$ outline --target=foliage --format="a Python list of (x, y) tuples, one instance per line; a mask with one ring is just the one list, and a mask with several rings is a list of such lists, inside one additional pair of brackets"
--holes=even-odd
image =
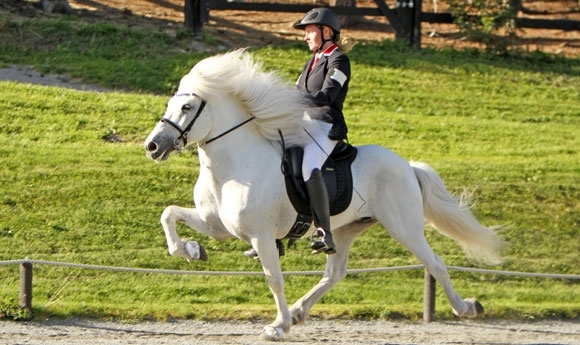
[(0, 300), (0, 320), (26, 321), (32, 319), (32, 314), (30, 310), (23, 308), (18, 307), (16, 302), (14, 298), (5, 298), (2, 300)]
[[(184, 41), (160, 33), (122, 28), (107, 24), (87, 24), (69, 20), (1, 21), (0, 64), (31, 64), (46, 72), (67, 73), (118, 91), (108, 93), (88, 92), (2, 81), (0, 87), (0, 260), (29, 259), (130, 267), (204, 271), (261, 271), (259, 262), (241, 256), (248, 245), (240, 240), (218, 242), (180, 226), (181, 235), (203, 242), (211, 261), (190, 263), (168, 255), (158, 216), (168, 204), (192, 205), (191, 191), (197, 176), (197, 157), (194, 149), (173, 157), (165, 164), (155, 164), (145, 158), (142, 142), (164, 111), (166, 101), (180, 79), (205, 54), (183, 52)], [(373, 143), (387, 146), (409, 160), (424, 160), (435, 166), (453, 192), (471, 191), (474, 212), (485, 225), (506, 225), (500, 235), (510, 244), (504, 254), (507, 261), (496, 269), (521, 271), (578, 274), (578, 242), (580, 226), (579, 140), (580, 61), (541, 55), (498, 55), (473, 51), (431, 50), (413, 51), (395, 42), (362, 43), (350, 54), (354, 73), (345, 110), (353, 145)], [(127, 319), (216, 318), (272, 318), (275, 310), (265, 280), (260, 276), (162, 275), (115, 272), (35, 265), (33, 306), (36, 317), (77, 315)], [(455, 287), (465, 297), (476, 296), (485, 304), (488, 317), (580, 317), (580, 287), (577, 281), (536, 279), (450, 272)], [(350, 275), (326, 296), (313, 310), (314, 317), (383, 318), (417, 319), (422, 309), (422, 271)], [(355, 242), (349, 259), (351, 269), (417, 264), (417, 260), (377, 225)], [(292, 84), (308, 54), (303, 46), (265, 47), (253, 51), (267, 70), (276, 70)], [(322, 270), (325, 258), (310, 255), (306, 239), (289, 250), (281, 262), (285, 271)], [(448, 265), (472, 266), (455, 243), (429, 230), (428, 241)], [(320, 279), (312, 276), (286, 276), (288, 301), (296, 300)], [(18, 272), (14, 267), (1, 266), (0, 296), (17, 296)], [(438, 289), (438, 319), (452, 318), (448, 304)], [(2, 306), (14, 305), (8, 297)]]
[[(515, 21), (520, 1), (516, 0), (507, 1), (503, 0), (448, 0), (449, 8), (454, 20), (462, 32), (468, 39), (483, 43), (485, 44), (488, 50), (503, 54), (507, 53), (510, 47), (511, 41), (516, 36), (515, 27)], [(503, 28), (503, 32), (499, 31)]]

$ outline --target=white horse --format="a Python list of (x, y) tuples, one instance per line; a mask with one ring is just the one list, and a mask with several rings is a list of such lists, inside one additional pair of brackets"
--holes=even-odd
[(424, 235), (425, 220), (445, 235), (458, 241), (469, 255), (489, 263), (499, 263), (500, 241), (492, 229), (480, 225), (468, 209), (449, 194), (438, 174), (425, 163), (409, 163), (388, 149), (375, 145), (360, 146), (352, 168), (355, 193), (347, 210), (330, 218), (337, 254), (328, 255), (324, 275), (318, 284), (289, 308), (284, 294), (284, 280), (275, 241), (286, 236), (298, 216), (286, 193), (284, 179), (280, 171), (282, 151), (279, 130), (283, 133), (287, 146), (302, 144), (304, 130), (313, 122), (303, 115), (306, 106), (301, 95), (273, 72), (266, 73), (247, 51), (238, 50), (202, 60), (181, 80), (177, 93), (169, 100), (165, 114), (145, 141), (147, 156), (156, 161), (166, 160), (172, 151), (184, 149), (188, 142), (197, 144), (200, 166), (199, 176), (193, 194), (196, 208), (167, 207), (161, 217), (170, 254), (190, 260), (207, 260), (207, 254), (198, 242), (181, 240), (176, 231), (176, 221), (183, 222), (191, 228), (218, 240), (235, 237), (249, 243), (258, 254), (277, 308), (276, 320), (264, 328), (265, 338), (280, 341), (293, 325), (303, 321), (314, 304), (346, 275), (349, 250), (355, 238), (376, 222), (380, 222), (390, 235), (413, 253), (440, 284), (458, 316), (473, 317), (484, 310), (475, 299), (462, 299), (453, 288), (445, 264), (431, 249)]

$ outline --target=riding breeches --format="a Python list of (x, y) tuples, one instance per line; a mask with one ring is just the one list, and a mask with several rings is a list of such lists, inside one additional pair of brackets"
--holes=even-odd
[(311, 173), (314, 169), (321, 169), (324, 164), (338, 142), (338, 141), (328, 138), (328, 133), (332, 127), (331, 123), (315, 120), (314, 121), (315, 125), (306, 130), (308, 138), (306, 145), (304, 147), (304, 153), (302, 167), (302, 174), (305, 182), (310, 179)]

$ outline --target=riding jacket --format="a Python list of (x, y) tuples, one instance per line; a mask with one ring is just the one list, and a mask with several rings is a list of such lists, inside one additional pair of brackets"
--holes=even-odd
[(313, 106), (306, 111), (313, 118), (318, 119), (333, 124), (332, 128), (327, 136), (333, 140), (342, 140), (347, 139), (347, 128), (342, 110), (344, 101), (347, 96), (351, 70), (349, 57), (339, 50), (337, 45), (333, 44), (320, 54), (319, 60), (311, 67), (316, 57), (316, 55), (311, 58), (305, 65), (301, 74), (296, 84), (299, 90), (305, 93), (307, 98), (312, 102)]

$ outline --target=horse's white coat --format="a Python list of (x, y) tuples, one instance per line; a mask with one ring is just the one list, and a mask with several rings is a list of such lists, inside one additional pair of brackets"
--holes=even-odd
[[(431, 249), (424, 236), (425, 220), (446, 235), (458, 241), (468, 253), (479, 259), (494, 263), (499, 262), (500, 241), (492, 230), (479, 224), (469, 211), (449, 194), (437, 173), (424, 163), (409, 163), (388, 149), (375, 145), (361, 146), (352, 167), (355, 192), (351, 205), (342, 213), (330, 218), (338, 253), (328, 256), (325, 272), (319, 283), (289, 308), (284, 293), (284, 281), (274, 239), (285, 237), (297, 215), (289, 201), (280, 169), (281, 156), (278, 129), (282, 130), (289, 145), (301, 145), (304, 127), (310, 126), (303, 116), (305, 107), (299, 94), (272, 73), (264, 73), (247, 52), (235, 51), (201, 60), (182, 80), (178, 92), (169, 102), (164, 116), (183, 128), (190, 122), (203, 99), (207, 105), (188, 134), (188, 141), (197, 143), (200, 163), (200, 173), (194, 189), (195, 208), (168, 206), (161, 216), (170, 254), (190, 260), (199, 257), (199, 249), (180, 239), (176, 231), (176, 222), (183, 222), (195, 230), (219, 240), (235, 237), (251, 244), (258, 254), (277, 307), (277, 316), (274, 322), (264, 328), (264, 335), (271, 340), (280, 340), (293, 324), (303, 321), (314, 304), (337, 283), (346, 276), (349, 250), (354, 239), (377, 221), (387, 229), (391, 236), (407, 248), (419, 259), (442, 286), (456, 314), (460, 316), (476, 316), (479, 304), (474, 300), (463, 300), (453, 289), (445, 264)], [(154, 160), (165, 160), (172, 151), (183, 146), (175, 139), (180, 135), (176, 129), (160, 122), (145, 141), (147, 155)], [(205, 146), (206, 141), (245, 121), (253, 115), (256, 119)]]

